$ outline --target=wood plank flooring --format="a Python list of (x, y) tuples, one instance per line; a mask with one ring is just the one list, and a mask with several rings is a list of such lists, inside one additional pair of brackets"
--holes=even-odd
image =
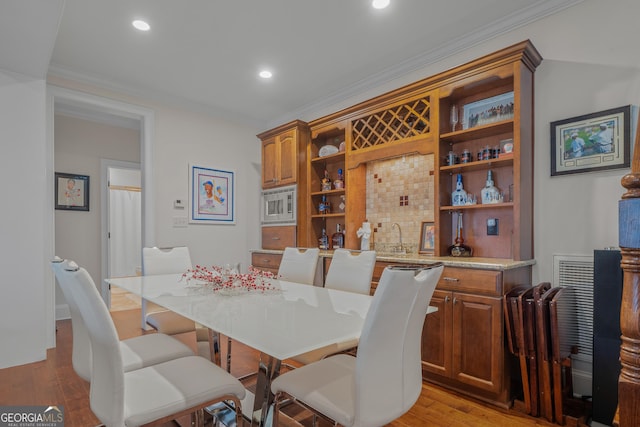
[[(89, 385), (77, 376), (73, 370), (71, 362), (72, 335), (70, 320), (63, 320), (57, 322), (57, 348), (47, 351), (47, 360), (11, 368), (0, 370), (0, 404), (4, 406), (11, 405), (60, 405), (64, 407), (66, 427), (89, 427), (100, 424), (89, 408)], [(555, 425), (538, 418), (528, 417), (514, 410), (506, 411), (487, 406), (425, 383), (420, 399), (407, 414), (389, 425), (393, 427), (437, 426), (470, 427), (511, 426), (518, 427)], [(237, 376), (254, 371), (257, 365), (258, 356), (257, 352), (239, 343), (233, 342), (233, 352), (232, 373)], [(139, 329), (140, 309), (111, 312), (121, 339), (139, 335), (143, 332)], [(306, 426), (310, 426), (310, 416), (306, 411), (298, 410), (291, 413), (292, 418)], [(191, 333), (178, 337), (191, 346), (195, 346), (195, 339)], [(189, 419), (181, 419), (178, 424), (169, 422), (166, 427), (179, 425), (189, 426)], [(286, 421), (286, 426), (299, 425), (291, 421)], [(330, 424), (322, 422), (318, 425), (322, 427)]]

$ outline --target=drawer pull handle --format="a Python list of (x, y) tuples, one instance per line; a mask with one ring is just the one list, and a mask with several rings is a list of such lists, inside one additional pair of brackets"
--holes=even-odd
[(263, 259), (263, 262), (266, 263), (270, 263), (270, 260), (268, 259)]
[(271, 240), (280, 240), (280, 237), (275, 236), (271, 238), (273, 239)]
[(445, 281), (452, 282), (459, 282), (459, 279), (457, 278), (447, 277), (443, 277), (444, 282)]

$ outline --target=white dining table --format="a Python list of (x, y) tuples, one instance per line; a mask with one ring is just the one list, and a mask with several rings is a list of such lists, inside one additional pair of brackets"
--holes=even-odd
[(335, 343), (359, 338), (372, 298), (371, 296), (272, 279), (271, 283), (274, 290), (265, 291), (226, 292), (214, 291), (212, 287), (187, 281), (178, 274), (106, 279), (108, 284), (116, 286), (195, 321), (200, 324), (257, 350), (261, 352), (255, 396), (249, 392), (243, 403), (243, 412), (248, 413), (252, 424), (265, 425), (268, 408), (273, 398), (270, 392), (271, 381), (278, 375), (282, 360)]

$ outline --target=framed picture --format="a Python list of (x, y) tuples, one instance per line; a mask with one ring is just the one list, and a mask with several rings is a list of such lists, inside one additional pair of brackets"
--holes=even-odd
[(64, 173), (55, 172), (55, 210), (62, 210), (89, 211), (89, 194), (90, 189), (89, 182), (89, 176)]
[(620, 107), (590, 114), (552, 122), (550, 126), (551, 156), (551, 176), (621, 168), (626, 168), (630, 166), (630, 116), (631, 106)]
[(420, 243), (419, 252), (421, 254), (430, 254), (434, 253), (435, 247), (435, 234), (436, 234), (434, 222), (422, 222), (421, 225)]
[(195, 223), (218, 224), (235, 224), (235, 197), (234, 172), (213, 168), (189, 165), (189, 223)]
[(509, 92), (500, 95), (463, 105), (463, 129), (470, 129), (479, 126), (514, 118), (514, 92)]

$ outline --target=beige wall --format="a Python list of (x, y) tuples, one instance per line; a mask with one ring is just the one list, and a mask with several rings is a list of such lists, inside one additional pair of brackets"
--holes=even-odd
[[(86, 175), (90, 176), (90, 211), (55, 210), (55, 252), (59, 257), (75, 261), (89, 272), (100, 289), (101, 267), (101, 189), (103, 185), (101, 174), (101, 159), (107, 159), (140, 163), (140, 131), (128, 129), (56, 114), (54, 122), (54, 163), (56, 172)], [(66, 303), (60, 290), (56, 288), (56, 303), (57, 311)]]

